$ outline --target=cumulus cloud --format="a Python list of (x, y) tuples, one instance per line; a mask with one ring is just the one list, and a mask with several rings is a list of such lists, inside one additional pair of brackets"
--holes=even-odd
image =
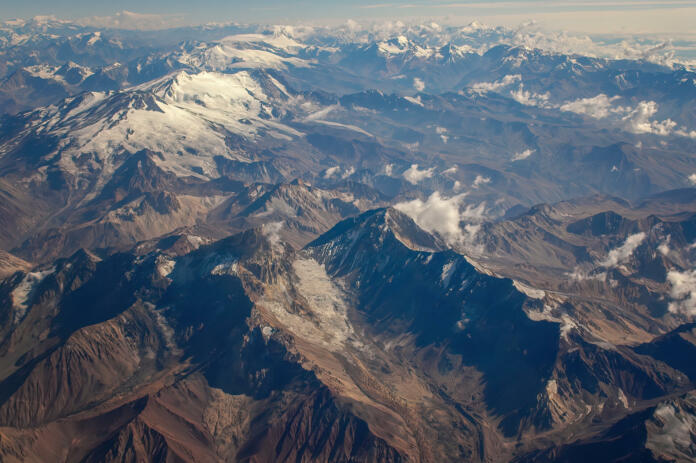
[(559, 107), (562, 111), (571, 112), (588, 116), (593, 118), (600, 119), (608, 117), (612, 113), (622, 112), (625, 109), (621, 107), (614, 107), (613, 102), (620, 98), (619, 96), (609, 97), (604, 94), (598, 94), (597, 96), (589, 98), (583, 98), (567, 102)]
[(514, 100), (521, 104), (528, 106), (548, 107), (549, 105), (550, 94), (547, 92), (543, 94), (534, 93), (524, 89), (523, 83), (522, 85), (521, 83), (517, 90), (511, 90), (510, 94)]
[(651, 120), (658, 110), (658, 104), (654, 101), (640, 101), (635, 107), (615, 106), (614, 102), (619, 98), (618, 96), (610, 97), (604, 94), (600, 94), (594, 97), (569, 101), (559, 106), (559, 110), (585, 115), (597, 119), (604, 119), (613, 115), (619, 118), (625, 130), (638, 134), (652, 134), (666, 136), (672, 134), (696, 139), (696, 131), (689, 132), (685, 127), (677, 127), (677, 123), (669, 118), (661, 121)]
[(689, 175), (688, 179), (692, 184), (696, 185), (696, 173), (692, 173), (694, 174)]
[(475, 238), (480, 229), (481, 223), (485, 218), (485, 202), (478, 205), (464, 205), (464, 199), (468, 193), (464, 193), (448, 198), (442, 197), (439, 192), (435, 192), (425, 201), (418, 199), (397, 204), (394, 207), (411, 217), (421, 228), (432, 233), (436, 233), (441, 236), (452, 245), (464, 246), (473, 249)]
[(518, 161), (526, 159), (532, 155), (535, 151), (535, 150), (530, 149), (526, 149), (521, 152), (515, 153), (511, 159), (512, 162)]
[(441, 174), (453, 174), (457, 172), (458, 168), (457, 166), (453, 166), (441, 172)]
[(670, 295), (673, 300), (668, 307), (670, 312), (684, 314), (690, 316), (696, 315), (696, 270), (692, 270), (683, 272), (673, 270), (668, 272), (667, 276), (667, 280), (671, 287)]
[(435, 168), (434, 167), (426, 169), (420, 170), (418, 164), (412, 164), (409, 169), (408, 169), (403, 173), (403, 177), (409, 182), (415, 185), (426, 178), (430, 178), (433, 176)]
[(394, 164), (390, 163), (391, 164), (386, 164), (384, 167), (384, 174), (388, 176), (391, 176), (393, 172), (393, 170)]
[(660, 135), (668, 135), (673, 132), (677, 124), (670, 119), (659, 121), (650, 120), (657, 112), (658, 108), (657, 103), (653, 101), (641, 101), (636, 107), (622, 118), (626, 123), (626, 129), (631, 132), (640, 134), (645, 133), (650, 133)]
[(491, 180), (489, 177), (485, 177), (481, 175), (477, 175), (472, 185), (473, 188), (477, 188), (481, 185), (487, 184), (491, 182)]
[(618, 265), (626, 263), (639, 245), (645, 240), (646, 236), (645, 232), (639, 232), (628, 237), (622, 245), (610, 251), (605, 259), (599, 263), (599, 265), (606, 268), (615, 267)]
[(417, 91), (422, 92), (425, 88), (425, 84), (423, 80), (419, 78), (414, 78), (413, 81), (413, 86)]
[(497, 81), (493, 82), (481, 82), (472, 84), (470, 88), (473, 92), (480, 94), (497, 91), (501, 89), (509, 86), (513, 84), (518, 81), (521, 81), (521, 75), (516, 74), (514, 75), (506, 75), (501, 79)]

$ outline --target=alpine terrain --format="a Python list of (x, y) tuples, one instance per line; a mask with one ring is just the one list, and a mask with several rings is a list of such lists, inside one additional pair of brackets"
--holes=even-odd
[(0, 461), (5, 462), (657, 462), (696, 462), (696, 65), (661, 46), (617, 44), (474, 23), (458, 26), (430, 23), (323, 26), (261, 26), (230, 23), (147, 30), (107, 27), (41, 17), (0, 22)]

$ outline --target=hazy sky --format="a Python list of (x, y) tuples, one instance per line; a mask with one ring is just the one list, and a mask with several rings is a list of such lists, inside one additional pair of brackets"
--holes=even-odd
[(510, 25), (534, 19), (546, 27), (586, 33), (651, 34), (667, 34), (674, 35), (693, 34), (696, 21), (696, 0), (653, 1), (635, 0), (568, 0), (552, 1), (501, 0), (488, 2), (467, 0), (451, 1), (366, 1), (303, 0), (297, 1), (261, 0), (242, 1), (238, 0), (122, 0), (117, 1), (89, 0), (1, 0), (0, 5), (0, 19), (27, 18), (37, 15), (53, 15), (65, 19), (96, 17), (91, 20), (101, 24), (117, 21), (121, 26), (133, 20), (136, 16), (117, 12), (122, 11), (164, 16), (159, 18), (151, 17), (153, 23), (178, 25), (229, 21), (271, 23), (311, 23), (342, 22), (346, 20), (433, 19), (461, 23), (476, 19), (486, 23)]

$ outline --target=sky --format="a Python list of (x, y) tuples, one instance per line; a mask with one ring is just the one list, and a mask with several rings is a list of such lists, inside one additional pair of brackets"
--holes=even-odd
[(651, 1), (645, 0), (560, 0), (556, 1), (512, 0), (476, 1), (472, 0), (412, 1), (364, 0), (351, 1), (319, 0), (256, 0), (250, 1), (230, 0), (121, 0), (117, 2), (100, 0), (1, 0), (0, 5), (0, 19), (27, 18), (39, 15), (53, 15), (61, 19), (71, 19), (102, 26), (117, 25), (134, 28), (176, 26), (214, 22), (277, 23), (292, 24), (300, 23), (319, 24), (341, 23), (347, 20), (438, 20), (445, 23), (467, 23), (474, 19), (492, 25), (514, 25), (533, 20), (546, 28), (591, 34), (643, 34), (666, 35), (676, 37), (693, 35), (696, 22), (696, 0)]

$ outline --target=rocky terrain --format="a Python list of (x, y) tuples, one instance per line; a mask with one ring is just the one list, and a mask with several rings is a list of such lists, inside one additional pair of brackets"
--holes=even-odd
[(404, 26), (398, 32), (231, 25), (144, 32), (95, 29), (65, 22), (37, 19), (0, 25), (0, 308), (0, 460), (10, 462), (209, 462), (213, 461), (378, 462), (688, 462), (696, 459), (696, 156), (696, 74), (688, 65), (652, 56), (613, 58), (529, 46), (529, 38), (504, 28)]

